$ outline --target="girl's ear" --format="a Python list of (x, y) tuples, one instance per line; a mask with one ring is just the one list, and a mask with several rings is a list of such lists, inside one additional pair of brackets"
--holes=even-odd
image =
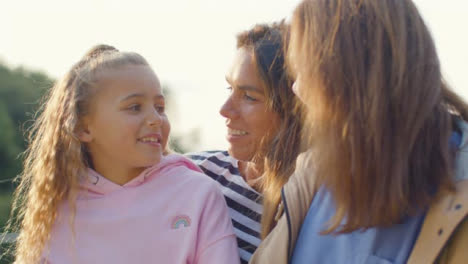
[(75, 130), (75, 134), (81, 142), (88, 143), (92, 141), (93, 139), (92, 135), (86, 123), (86, 121), (82, 121), (77, 127)]

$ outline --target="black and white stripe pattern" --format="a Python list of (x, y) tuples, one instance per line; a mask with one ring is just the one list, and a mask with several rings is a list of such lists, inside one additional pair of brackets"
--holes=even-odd
[(205, 152), (190, 153), (186, 155), (199, 166), (204, 172), (208, 176), (217, 181), (225, 197), (236, 235), (242, 264), (247, 264), (252, 255), (260, 243), (260, 222), (262, 211), (262, 196), (248, 185), (239, 173), (237, 160), (232, 157), (225, 151), (209, 151)]

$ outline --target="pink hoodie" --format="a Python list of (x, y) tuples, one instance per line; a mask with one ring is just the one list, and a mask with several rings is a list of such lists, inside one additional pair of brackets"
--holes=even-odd
[(52, 264), (71, 263), (146, 263), (183, 264), (194, 263), (207, 264), (211, 263), (238, 264), (239, 259), (237, 246), (224, 198), (214, 181), (202, 174), (196, 165), (180, 155), (168, 155), (158, 164), (146, 170), (140, 175), (123, 186), (113, 183), (90, 169), (87, 182), (82, 184), (83, 191), (79, 195), (76, 205), (75, 228), (75, 236), (73, 237), (69, 222), (70, 210), (67, 202), (60, 208), (58, 217), (51, 234), (51, 239), (44, 255), (44, 261)]

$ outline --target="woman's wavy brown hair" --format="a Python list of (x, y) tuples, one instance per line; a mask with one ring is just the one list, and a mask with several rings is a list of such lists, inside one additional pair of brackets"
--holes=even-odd
[(297, 110), (298, 105), (291, 89), (293, 81), (291, 77), (285, 69), (284, 44), (288, 36), (288, 26), (284, 22), (269, 24), (263, 24), (255, 25), (252, 29), (240, 33), (237, 37), (237, 48), (245, 48), (252, 51), (254, 64), (258, 75), (265, 85), (267, 107), (277, 113), (280, 119), (280, 126), (278, 132), (272, 138), (267, 136), (261, 143), (260, 150), (254, 159), (265, 159), (262, 190), (263, 190), (263, 210), (261, 223), (262, 227), (262, 236), (266, 236), (275, 225), (274, 216), (280, 200), (281, 189), (295, 169), (295, 162), (300, 150), (300, 136), (303, 123), (302, 112)]
[(288, 53), (288, 64), (298, 79), (299, 92), (308, 108), (305, 128), (311, 150), (309, 159), (319, 186), (325, 186), (331, 193), (336, 203), (336, 213), (323, 233), (344, 233), (379, 226), (387, 226), (399, 223), (404, 216), (416, 213), (430, 204), (437, 188), (451, 188), (454, 163), (453, 153), (449, 148), (449, 138), (454, 128), (454, 116), (468, 120), (468, 105), (444, 84), (441, 74), (439, 61), (433, 40), (415, 5), (409, 0), (305, 0), (296, 9), (293, 15), (291, 27), (291, 42)]
[[(39, 263), (42, 254), (46, 254), (46, 245), (50, 238), (53, 225), (57, 216), (59, 206), (64, 202), (68, 202), (73, 213), (75, 209), (75, 204), (79, 183), (87, 173), (87, 167), (91, 166), (90, 159), (85, 147), (75, 134), (79, 130), (81, 118), (88, 114), (90, 98), (100, 89), (96, 85), (100, 75), (104, 71), (128, 65), (148, 65), (145, 59), (136, 53), (120, 52), (111, 46), (100, 45), (93, 48), (77, 63), (70, 69), (68, 73), (50, 89), (34, 123), (29, 132), (29, 145), (25, 153), (24, 170), (18, 178), (20, 183), (15, 193), (12, 208), (12, 215), (17, 216), (10, 218), (7, 228), (9, 232), (19, 232), (15, 248), (15, 263)], [(69, 219), (73, 230), (74, 212)]]

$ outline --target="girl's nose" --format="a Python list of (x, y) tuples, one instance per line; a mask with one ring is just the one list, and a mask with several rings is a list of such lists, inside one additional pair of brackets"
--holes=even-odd
[(154, 126), (161, 125), (161, 122), (162, 118), (160, 114), (159, 114), (157, 110), (155, 110), (150, 114), (149, 115), (147, 119), (147, 124), (150, 126)]

